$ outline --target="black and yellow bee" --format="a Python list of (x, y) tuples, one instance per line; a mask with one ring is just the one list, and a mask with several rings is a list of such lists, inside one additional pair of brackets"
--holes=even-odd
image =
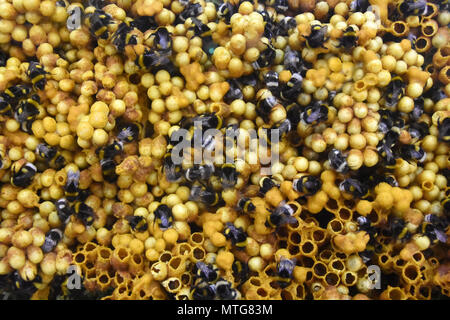
[(184, 9), (177, 17), (177, 19), (176, 19), (178, 23), (183, 23), (189, 18), (196, 17), (203, 13), (203, 8), (201, 4), (199, 3), (189, 3)]
[(75, 201), (78, 197), (79, 193), (79, 187), (78, 189), (79, 183), (80, 173), (79, 171), (75, 171), (75, 172), (69, 169), (67, 173), (67, 179), (64, 188), (66, 199), (71, 202)]
[(277, 99), (272, 93), (272, 92), (267, 89), (262, 89), (262, 92), (260, 92), (256, 108), (257, 112), (262, 118), (266, 120), (268, 117), (272, 109), (279, 103)]
[(11, 183), (13, 186), (20, 187), (24, 188), (30, 185), (37, 171), (37, 170), (36, 166), (32, 163), (29, 162), (25, 163), (18, 162), (14, 162), (12, 166), (11, 167)]
[(172, 46), (172, 42), (171, 33), (164, 27), (160, 27), (150, 36), (153, 37), (153, 48), (159, 52), (165, 54), (171, 54)]
[(54, 228), (47, 232), (44, 243), (41, 247), (42, 251), (45, 253), (51, 252), (57, 245), (61, 240), (63, 238), (63, 234), (61, 230)]
[(405, 160), (414, 160), (420, 162), (424, 162), (427, 156), (427, 154), (421, 147), (416, 144), (417, 145), (402, 145), (400, 149), (400, 153), (402, 158)]
[(100, 160), (109, 159), (114, 159), (115, 156), (119, 154), (123, 151), (123, 143), (120, 141), (115, 140), (111, 143), (103, 147), (100, 147), (96, 149), (96, 153), (98, 156)]
[(288, 259), (284, 257), (281, 257), (280, 260), (277, 265), (277, 281), (281, 288), (284, 288), (288, 286), (291, 282), (293, 275), (293, 271), (296, 265), (296, 260), (295, 258), (291, 259)]
[(291, 224), (296, 222), (297, 221), (292, 215), (294, 214), (294, 210), (290, 205), (286, 204), (282, 204), (273, 210), (269, 210), (270, 214), (267, 218), (266, 223), (265, 221), (265, 226), (269, 228), (275, 228), (277, 229), (287, 224)]
[(421, 225), (419, 229), (421, 233), (429, 238), (431, 242), (435, 244), (439, 242), (446, 243), (447, 241), (446, 229), (448, 228), (448, 221), (445, 220), (445, 217), (441, 218), (434, 214), (429, 214), (424, 217), (424, 221)]
[(402, 241), (402, 242), (406, 241), (410, 239), (412, 235), (408, 229), (404, 220), (399, 218), (392, 218), (389, 225), (389, 230), (394, 238)]
[(307, 70), (311, 69), (312, 67), (311, 63), (310, 63), (306, 61), (301, 58), (301, 54), (297, 51), (288, 48), (285, 50), (284, 59), (284, 65), (285, 69), (290, 71), (292, 73), (298, 73), (303, 77), (307, 76), (306, 75)]
[(276, 25), (275, 32), (274, 36), (288, 36), (296, 29), (297, 25), (295, 18), (287, 16), (280, 20), (278, 24)]
[(233, 223), (229, 222), (227, 222), (225, 226), (224, 231), (223, 233), (228, 240), (231, 240), (231, 243), (239, 249), (241, 249), (241, 250), (245, 248), (247, 244), (247, 234), (243, 229), (242, 227), (237, 228)]
[(300, 93), (302, 89), (302, 84), (303, 78), (300, 73), (296, 72), (298, 73), (293, 73), (291, 77), (288, 82), (285, 83), (282, 87), (280, 91), (280, 96), (283, 100), (290, 101), (296, 101), (298, 96)]
[(273, 64), (276, 54), (275, 48), (274, 48), (269, 39), (266, 38), (262, 38), (261, 41), (266, 47), (265, 49), (261, 51), (259, 56), (257, 60), (256, 61), (252, 63), (252, 65), (255, 70), (259, 70), (270, 66)]
[(22, 99), (27, 97), (31, 91), (31, 87), (27, 85), (15, 85), (17, 86), (12, 86), (8, 88), (2, 93), (0, 93), (0, 114), (9, 114), (16, 109), (18, 102)]
[(143, 54), (140, 55), (136, 58), (135, 62), (140, 68), (144, 69), (149, 70), (154, 67), (159, 67), (168, 65), (170, 62), (169, 55), (165, 54), (162, 53), (157, 51), (146, 49)]
[(225, 1), (223, 2), (217, 6), (217, 11), (216, 9), (217, 15), (220, 19), (224, 19), (227, 24), (229, 24), (231, 17), (237, 10), (235, 8), (231, 3), (232, 2)]
[(50, 165), (50, 167), (55, 168), (53, 169), (59, 170), (66, 164), (66, 160), (65, 159), (61, 154), (56, 147), (53, 147), (45, 143), (42, 143), (38, 145), (36, 149), (36, 153)]
[(112, 23), (112, 17), (104, 11), (100, 9), (95, 9), (94, 11), (86, 14), (86, 23), (92, 36), (102, 39), (108, 39), (109, 37), (108, 25)]
[(36, 62), (33, 61), (29, 63), (29, 66), (26, 73), (27, 75), (31, 80), (34, 89), (37, 90), (43, 90), (47, 81), (46, 76), (49, 73), (44, 70), (43, 66)]
[(118, 177), (115, 171), (117, 165), (115, 161), (112, 159), (105, 158), (101, 160), (100, 159), (100, 163), (104, 180), (110, 183), (112, 183), (116, 181)]
[(191, 187), (190, 198), (191, 200), (196, 201), (197, 201), (211, 207), (215, 206), (221, 203), (223, 201), (222, 200), (218, 193), (213, 190), (212, 188), (207, 188), (199, 185), (195, 185)]
[(215, 169), (214, 165), (210, 164), (207, 164), (203, 165), (195, 165), (192, 167), (185, 170), (185, 177), (189, 182), (202, 181), (207, 181), (213, 174)]
[(230, 87), (223, 99), (224, 102), (230, 104), (235, 100), (242, 99), (243, 99), (243, 94), (241, 89), (239, 85), (236, 80), (232, 79), (227, 80), (227, 83), (228, 81)]
[(29, 122), (33, 121), (40, 112), (40, 100), (39, 95), (35, 94), (28, 98), (20, 101), (14, 115), (16, 120), (20, 123), (22, 124), (26, 122)]
[(410, 123), (408, 130), (409, 133), (412, 139), (412, 143), (415, 143), (422, 139), (427, 135), (429, 134), (429, 128), (427, 123), (423, 122), (417, 122), (413, 121), (415, 122)]
[(73, 206), (74, 213), (79, 220), (86, 226), (90, 226), (94, 222), (95, 216), (94, 210), (89, 206), (85, 203), (80, 201), (77, 201)]
[(6, 53), (1, 50), (0, 51), (0, 67), (2, 67), (6, 66), (6, 63), (8, 59), (8, 57), (7, 53)]
[(291, 103), (286, 107), (286, 111), (287, 115), (286, 116), (288, 120), (289, 120), (293, 130), (295, 130), (300, 122), (301, 120), (301, 107), (296, 103)]
[(385, 91), (385, 105), (388, 107), (394, 107), (398, 102), (400, 98), (404, 95), (405, 85), (403, 79), (399, 76), (393, 76)]
[(177, 164), (173, 161), (171, 149), (169, 149), (167, 153), (164, 155), (163, 162), (163, 168), (166, 179), (170, 182), (176, 182), (182, 179), (184, 172), (182, 167), (180, 163), (177, 163)]
[(324, 44), (329, 38), (325, 35), (327, 35), (328, 28), (326, 25), (322, 26), (318, 24), (315, 24), (311, 25), (311, 32), (309, 36), (305, 36), (306, 42), (307, 47), (312, 49), (321, 47), (325, 49)]
[(350, 3), (350, 10), (353, 12), (362, 12), (362, 13), (366, 12), (368, 8), (371, 4), (370, 4), (369, 0), (355, 0)]
[(378, 229), (373, 226), (372, 225), (371, 221), (366, 217), (362, 216), (359, 216), (357, 219), (358, 227), (359, 225), (359, 230), (367, 232), (372, 240), (374, 238), (378, 235)]
[(439, 140), (446, 142), (450, 142), (450, 118), (446, 117), (444, 120), (438, 119), (438, 129), (439, 133), (438, 136)]
[(235, 259), (232, 265), (232, 269), (233, 275), (236, 281), (240, 283), (244, 283), (249, 277), (249, 268), (247, 264), (236, 259)]
[(146, 219), (144, 217), (140, 216), (129, 216), (131, 217), (127, 217), (128, 223), (129, 221), (130, 226), (133, 231), (141, 232), (145, 232), (148, 228), (148, 224)]
[(67, 224), (68, 223), (70, 218), (74, 213), (74, 211), (70, 204), (68, 200), (64, 198), (62, 198), (55, 202), (56, 211), (58, 216), (60, 220), (63, 224)]
[(238, 209), (244, 213), (246, 214), (252, 212), (256, 210), (256, 208), (254, 204), (252, 202), (250, 198), (244, 197), (242, 198), (240, 198), (237, 204)]
[(160, 229), (162, 230), (166, 230), (171, 227), (172, 227), (173, 222), (173, 218), (172, 209), (166, 205), (162, 204), (158, 206), (154, 212), (155, 218), (155, 222), (158, 223)]
[(263, 177), (259, 180), (260, 191), (263, 195), (273, 188), (279, 186), (274, 180), (267, 176)]
[(238, 171), (237, 173), (235, 164), (231, 163), (224, 163), (221, 167), (220, 173), (220, 177), (223, 188), (231, 188), (235, 186), (237, 182), (238, 176)]
[(330, 161), (330, 166), (338, 172), (341, 173), (346, 173), (349, 171), (349, 167), (345, 157), (341, 151), (337, 149), (331, 149), (328, 155), (329, 163)]
[(318, 192), (322, 186), (322, 182), (320, 178), (310, 175), (306, 175), (294, 180), (293, 181), (293, 189), (299, 192), (304, 194), (305, 196), (312, 195)]
[(219, 272), (218, 268), (211, 264), (207, 264), (203, 262), (199, 261), (194, 266), (193, 273), (194, 271), (195, 276), (197, 279), (201, 279), (209, 283), (211, 283), (217, 281), (219, 277)]
[(301, 114), (301, 121), (306, 124), (309, 125), (315, 125), (321, 122), (327, 121), (328, 119), (328, 108), (325, 104), (315, 103), (313, 105), (307, 106)]
[(344, 32), (341, 39), (340, 40), (339, 47), (344, 47), (345, 49), (349, 49), (355, 47), (357, 43), (358, 39), (357, 32), (356, 34), (356, 29), (352, 26), (348, 26), (344, 31)]
[(220, 279), (214, 284), (216, 293), (217, 299), (222, 300), (236, 300), (239, 295), (236, 289), (232, 288), (232, 284), (230, 282), (223, 279)]
[(121, 123), (118, 125), (119, 131), (118, 129), (117, 139), (121, 142), (125, 143), (129, 143), (138, 139), (138, 138), (143, 132), (143, 128), (141, 124), (136, 122), (132, 122), (134, 123)]
[(357, 198), (362, 199), (367, 198), (369, 195), (369, 191), (367, 186), (363, 183), (355, 179), (351, 178), (346, 179), (340, 183), (339, 188), (342, 192), (350, 193), (351, 194)]
[(397, 9), (399, 13), (406, 17), (411, 16), (425, 16), (427, 12), (427, 1), (425, 0), (403, 0), (398, 3)]
[(119, 51), (119, 52), (123, 52), (125, 48), (125, 46), (130, 45), (136, 45), (138, 42), (137, 36), (138, 35), (130, 33), (134, 30), (133, 23), (133, 19), (127, 17), (123, 22), (119, 24), (118, 28), (112, 36), (113, 43)]
[(214, 284), (209, 284), (209, 283), (205, 281), (201, 281), (196, 285), (192, 287), (190, 293), (192, 297), (193, 300), (212, 300), (216, 297), (216, 293)]

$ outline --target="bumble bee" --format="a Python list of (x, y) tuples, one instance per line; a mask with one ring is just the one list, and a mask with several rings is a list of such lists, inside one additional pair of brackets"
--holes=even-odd
[(126, 18), (118, 27), (115, 33), (112, 36), (114, 46), (115, 45), (119, 52), (123, 52), (125, 48), (125, 46), (130, 45), (135, 45), (138, 43), (136, 35), (129, 32), (133, 31), (133, 29), (132, 22), (134, 21), (130, 18)]
[(205, 181), (207, 180), (213, 175), (214, 171), (214, 165), (210, 164), (207, 164), (203, 165), (195, 165), (191, 168), (186, 169), (185, 173), (185, 177), (189, 182), (193, 182), (201, 180), (201, 181)]
[(295, 19), (295, 18), (287, 16), (288, 17), (285, 17), (280, 21), (279, 22), (276, 29), (275, 30), (275, 35), (278, 36), (288, 36), (293, 33), (291, 32), (297, 27), (297, 23)]
[(231, 104), (234, 100), (243, 99), (243, 95), (242, 91), (239, 86), (236, 80), (230, 79), (226, 81), (229, 83), (229, 89), (225, 95), (223, 99), (224, 102), (228, 104)]
[(83, 202), (79, 201), (78, 201), (73, 205), (74, 213), (78, 219), (82, 221), (82, 223), (86, 226), (90, 226), (94, 222), (95, 214), (92, 208)]
[(231, 163), (224, 163), (221, 168), (220, 173), (220, 177), (223, 188), (230, 188), (235, 186), (237, 182), (238, 176), (238, 171), (237, 173), (235, 164)]
[(127, 217), (128, 223), (129, 221), (130, 226), (133, 231), (141, 232), (145, 232), (148, 228), (148, 224), (146, 219), (144, 217), (140, 216), (129, 216), (131, 217)]
[(263, 89), (257, 94), (259, 95), (256, 108), (258, 115), (260, 115), (263, 119), (267, 119), (271, 111), (278, 103), (278, 101), (276, 97), (267, 89)]
[(239, 249), (241, 249), (241, 250), (245, 248), (247, 244), (247, 234), (243, 229), (242, 227), (237, 228), (233, 223), (229, 222), (227, 222), (225, 226), (224, 231), (223, 233), (228, 240), (231, 240), (231, 243)]
[(274, 95), (278, 95), (279, 93), (279, 77), (277, 72), (272, 70), (269, 70), (264, 76), (264, 82), (268, 90), (269, 89)]
[(310, 35), (305, 37), (307, 47), (312, 49), (321, 47), (324, 48), (324, 43), (330, 38), (326, 37), (326, 36), (328, 29), (327, 25), (323, 26), (322, 26), (318, 24), (315, 24), (311, 26), (311, 31)]
[(59, 170), (65, 165), (66, 161), (64, 157), (60, 154), (56, 147), (52, 147), (46, 143), (42, 143), (37, 146), (36, 151), (37, 154), (46, 161), (49, 165), (57, 170)]
[(67, 180), (65, 185), (64, 188), (66, 199), (71, 202), (75, 201), (77, 199), (79, 192), (78, 186), (79, 184), (80, 172), (78, 171), (75, 172), (69, 169), (67, 173)]
[(303, 78), (300, 73), (293, 73), (291, 77), (287, 83), (282, 86), (280, 93), (280, 97), (285, 100), (288, 101), (292, 101), (296, 100), (298, 96), (302, 89), (302, 84)]
[(301, 110), (300, 106), (296, 103), (291, 103), (293, 104), (289, 104), (286, 108), (286, 116), (290, 123), (294, 132), (301, 120)]
[(193, 300), (212, 300), (215, 298), (216, 294), (215, 288), (214, 284), (210, 284), (205, 281), (201, 281), (200, 283), (192, 287), (191, 292), (190, 291)]
[(29, 66), (26, 73), (27, 75), (31, 80), (34, 89), (39, 90), (43, 90), (45, 86), (47, 80), (45, 75), (49, 73), (44, 70), (43, 66), (36, 62), (33, 61), (29, 63)]
[(239, 296), (237, 290), (233, 289), (231, 283), (223, 279), (220, 279), (214, 284), (217, 297), (220, 300), (235, 300)]
[(221, 129), (223, 124), (223, 120), (217, 113), (213, 112), (211, 113), (207, 113), (197, 116), (193, 118), (187, 119), (183, 121), (181, 126), (185, 129), (191, 128), (193, 126), (195, 131), (196, 130), (201, 130), (201, 132), (204, 132), (209, 129)]
[(283, 288), (287, 287), (290, 283), (292, 279), (293, 273), (293, 271), (296, 265), (296, 260), (295, 258), (291, 259), (286, 259), (288, 258), (281, 257), (280, 260), (277, 265), (277, 281), (281, 288)]
[(265, 176), (260, 179), (259, 184), (260, 188), (260, 192), (264, 194), (268, 192), (270, 190), (275, 187), (278, 187), (278, 185), (274, 180), (269, 177)]
[(204, 204), (212, 207), (217, 205), (221, 203), (222, 202), (220, 197), (219, 194), (212, 189), (207, 188), (199, 186), (200, 185), (194, 185), (191, 189), (190, 198), (191, 200), (200, 202)]
[(198, 18), (192, 17), (190, 18), (193, 25), (194, 26), (189, 29), (194, 31), (195, 36), (197, 36), (203, 39), (204, 38), (212, 35), (212, 30), (205, 24), (201, 22)]
[(421, 163), (421, 162), (425, 161), (427, 154), (420, 146), (416, 145), (402, 145), (400, 149), (400, 152), (403, 159), (408, 160), (416, 160)]
[(159, 26), (158, 25), (154, 16), (139, 16), (135, 18), (131, 22), (130, 24), (132, 27), (137, 29), (143, 33), (150, 29), (155, 29)]
[(308, 125), (315, 125), (321, 122), (327, 121), (328, 119), (328, 108), (325, 104), (316, 103), (314, 104), (309, 106), (305, 108), (303, 112), (301, 114), (301, 121), (304, 123)]
[(137, 123), (124, 123), (119, 125), (119, 132), (117, 135), (117, 139), (122, 142), (125, 143), (129, 143), (136, 140), (142, 132), (143, 129), (141, 124)]
[(239, 281), (239, 283), (243, 283), (248, 279), (249, 275), (249, 268), (247, 264), (236, 259), (235, 259), (232, 265), (233, 277), (234, 275), (235, 280)]
[(56, 228), (52, 229), (46, 234), (44, 243), (41, 247), (42, 251), (45, 253), (51, 252), (57, 245), (61, 240), (63, 236), (63, 235), (60, 229)]
[(140, 68), (148, 70), (152, 68), (153, 67), (159, 67), (168, 65), (170, 62), (169, 55), (161, 53), (157, 51), (153, 51), (146, 49), (143, 54), (139, 55), (136, 59), (135, 62)]
[(329, 163), (330, 161), (330, 166), (338, 172), (341, 173), (346, 173), (349, 171), (349, 167), (347, 162), (346, 159), (342, 153), (342, 151), (335, 149), (331, 149), (328, 155)]
[(117, 165), (113, 159), (109, 159), (105, 158), (105, 159), (100, 160), (100, 163), (104, 180), (110, 183), (112, 183), (116, 181), (118, 177), (115, 171)]
[(371, 238), (375, 238), (378, 234), (378, 230), (374, 227), (372, 225), (370, 221), (367, 217), (361, 216), (360, 215), (357, 219), (357, 222), (359, 226), (359, 230), (361, 230), (367, 232)]
[(37, 170), (36, 166), (32, 163), (28, 162), (24, 164), (23, 164), (19, 162), (15, 162), (11, 167), (11, 183), (13, 186), (25, 188), (30, 185), (37, 171)]
[(353, 0), (350, 4), (350, 10), (353, 12), (361, 12), (363, 13), (367, 11), (370, 5), (370, 4), (369, 0)]
[(449, 224), (448, 220), (444, 217), (440, 217), (434, 214), (428, 214), (424, 217), (424, 221), (422, 224), (421, 229), (424, 234), (429, 237), (431, 241), (435, 243), (435, 242), (439, 241), (445, 243), (447, 242), (446, 229), (448, 228)]
[(301, 57), (299, 52), (297, 51), (292, 50), (288, 47), (285, 51), (284, 59), (283, 63), (286, 70), (288, 70), (292, 73), (298, 73), (303, 77), (307, 76), (306, 75), (307, 70), (311, 69), (312, 67), (311, 63), (304, 61)]
[(406, 17), (411, 16), (426, 16), (427, 12), (427, 1), (425, 0), (404, 0), (399, 2), (397, 9), (399, 13)]
[(94, 11), (86, 14), (86, 23), (92, 36), (102, 39), (108, 39), (109, 35), (108, 29), (108, 25), (112, 23), (112, 18), (109, 14), (104, 11), (100, 9), (95, 9)]
[(230, 22), (230, 19), (231, 17), (236, 11), (235, 7), (229, 2), (228, 1), (224, 1), (219, 5), (217, 7), (217, 11), (216, 9), (217, 15), (220, 19), (224, 19), (227, 24), (231, 23)]
[(439, 132), (438, 136), (439, 140), (446, 142), (450, 142), (450, 118), (445, 118), (442, 122), (439, 118), (438, 121), (438, 130)]
[(419, 140), (422, 140), (425, 136), (429, 134), (429, 129), (427, 123), (423, 122), (412, 122), (409, 126), (408, 131), (412, 139), (413, 144)]
[(398, 102), (400, 98), (400, 97), (404, 95), (405, 85), (402, 78), (399, 76), (393, 76), (385, 91), (385, 104), (387, 107), (391, 107), (395, 106)]
[(177, 19), (179, 22), (184, 23), (187, 19), (192, 17), (196, 17), (203, 13), (203, 8), (201, 4), (199, 3), (189, 3), (184, 9), (178, 16)]
[(262, 38), (261, 41), (265, 44), (266, 48), (260, 52), (258, 59), (254, 62), (252, 63), (252, 67), (256, 70), (260, 70), (260, 69), (268, 67), (273, 64), (276, 54), (276, 53), (275, 49), (267, 38)]
[(0, 114), (10, 114), (12, 107), (4, 93), (1, 93), (0, 96)]
[(255, 205), (252, 203), (251, 199), (244, 197), (240, 199), (239, 200), (237, 204), (238, 209), (242, 211), (244, 213), (249, 213), (255, 211), (256, 209)]
[(367, 197), (368, 197), (369, 193), (368, 187), (363, 183), (355, 179), (351, 178), (346, 179), (340, 183), (339, 188), (342, 191), (351, 194), (357, 198), (363, 199)]
[(2, 96), (12, 107), (14, 109), (19, 101), (20, 100), (27, 97), (30, 93), (32, 89), (29, 85), (17, 85), (9, 87), (2, 94)]
[(120, 141), (113, 141), (112, 143), (103, 147), (100, 147), (96, 149), (96, 153), (98, 156), (100, 160), (111, 159), (112, 159), (117, 155), (121, 153), (123, 149), (123, 143)]
[(75, 213), (73, 209), (70, 205), (68, 200), (64, 198), (57, 200), (55, 204), (55, 205), (58, 217), (63, 224), (67, 224), (69, 221), (71, 215)]
[(270, 214), (267, 218), (266, 223), (265, 221), (265, 226), (269, 228), (278, 228), (286, 224), (291, 224), (296, 222), (296, 219), (291, 215), (294, 214), (294, 209), (289, 205), (285, 204), (279, 206), (273, 210), (269, 210)]
[(339, 47), (344, 47), (345, 49), (349, 49), (355, 47), (357, 43), (358, 39), (356, 31), (354, 27), (352, 26), (348, 26), (344, 31), (342, 38), (343, 39), (340, 39)]
[(214, 282), (219, 278), (218, 268), (211, 264), (207, 264), (199, 261), (194, 266), (194, 267), (193, 271), (197, 279), (201, 279), (209, 283)]
[(172, 209), (166, 205), (162, 204), (158, 206), (154, 212), (155, 218), (155, 222), (158, 223), (160, 229), (162, 230), (166, 230), (171, 227), (172, 227), (173, 220)]
[(15, 118), (19, 123), (23, 123), (29, 121), (33, 121), (40, 111), (40, 100), (39, 95), (35, 94), (28, 98), (20, 101), (18, 106), (15, 112)]
[(293, 189), (301, 193), (304, 193), (305, 196), (312, 195), (318, 192), (322, 186), (322, 181), (318, 178), (314, 176), (308, 175), (306, 175), (294, 180), (293, 181)]
[(5, 275), (7, 277), (5, 285), (1, 284), (3, 288), (7, 287), (12, 294), (13, 299), (18, 300), (29, 300), (36, 291), (43, 288), (42, 280), (41, 276), (37, 275), (32, 279), (31, 278), (27, 278), (26, 274), (22, 274), (26, 279), (22, 278), (21, 273), (17, 270), (12, 273)]
[(164, 27), (160, 27), (150, 36), (153, 37), (153, 45), (154, 49), (165, 54), (171, 54), (172, 46), (172, 42), (171, 33)]
[(389, 226), (389, 230), (394, 238), (395, 238), (402, 241), (406, 241), (410, 239), (412, 235), (411, 234), (406, 226), (406, 222), (402, 219), (398, 218), (393, 218), (390, 222)]
[(172, 158), (171, 148), (165, 155), (163, 159), (163, 167), (165, 176), (168, 182), (176, 182), (180, 180), (183, 176), (183, 170), (181, 164), (175, 164)]

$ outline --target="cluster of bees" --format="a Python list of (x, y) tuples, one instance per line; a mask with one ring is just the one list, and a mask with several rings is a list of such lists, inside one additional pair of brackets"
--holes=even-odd
[[(313, 101), (306, 107), (299, 106), (297, 99), (302, 90), (302, 82), (312, 65), (302, 58), (301, 52), (287, 48), (284, 54), (283, 68), (292, 74), (288, 81), (281, 80), (278, 72), (270, 70), (277, 56), (272, 40), (278, 36), (287, 37), (297, 26), (296, 18), (287, 15), (278, 22), (272, 13), (287, 14), (289, 7), (287, 0), (266, 0), (260, 11), (265, 23), (262, 41), (265, 47), (252, 64), (255, 73), (235, 79), (228, 79), (229, 89), (223, 99), (226, 104), (244, 97), (243, 91), (246, 86), (251, 86), (258, 90), (256, 113), (267, 123), (274, 106), (281, 105), (286, 108), (286, 119), (269, 127), (280, 131), (281, 137), (290, 140), (298, 125), (316, 126), (328, 120), (333, 99), (338, 92), (331, 91), (325, 101)], [(426, 153), (418, 144), (429, 132), (428, 123), (420, 121), (424, 110), (424, 99), (428, 98), (436, 102), (447, 97), (439, 82), (414, 101), (414, 110), (407, 115), (394, 108), (405, 93), (406, 84), (401, 76), (393, 74), (383, 96), (385, 108), (380, 109), (379, 131), (384, 134), (376, 149), (383, 160), (372, 168), (363, 167), (355, 172), (350, 170), (345, 152), (333, 148), (323, 157), (335, 171), (347, 176), (338, 186), (341, 191), (358, 199), (371, 199), (370, 190), (382, 182), (398, 187), (393, 171), (398, 159), (421, 163), (426, 159)], [(115, 21), (102, 9), (107, 3), (93, 0), (85, 9), (78, 7), (83, 13), (83, 21), (95, 39), (109, 40), (122, 54), (126, 47), (135, 45), (139, 42), (133, 30), (146, 31), (152, 28), (152, 45), (133, 61), (140, 69), (148, 71), (169, 70), (171, 74), (180, 74), (172, 61), (172, 34), (164, 27), (160, 27), (153, 16), (127, 17), (111, 35), (107, 27)], [(178, 142), (168, 137), (167, 152), (162, 161), (166, 180), (190, 186), (190, 199), (211, 208), (225, 206), (220, 191), (235, 187), (239, 174), (234, 163), (226, 163), (219, 166), (212, 164), (198, 164), (186, 169), (172, 160), (172, 153)], [(22, 131), (32, 134), (31, 126), (41, 109), (38, 91), (44, 89), (48, 73), (38, 62), (32, 61), (26, 73), (30, 83), (11, 86), (0, 94), (0, 114), (13, 117), (20, 123)], [(48, 232), (42, 249), (44, 253), (52, 251), (63, 237), (64, 226), (74, 214), (86, 227), (94, 222), (95, 212), (84, 202), (90, 193), (79, 189), (80, 172), (68, 171), (64, 197), (54, 202), (57, 213), (63, 225)], [(113, 183), (117, 181), (115, 157), (123, 152), (125, 144), (138, 140), (146, 134), (142, 124), (117, 121), (115, 138), (107, 145), (96, 150), (105, 182)], [(221, 278), (216, 265), (199, 262), (194, 267), (195, 279), (191, 292), (194, 299), (240, 299), (240, 293), (231, 283)], [(403, 219), (395, 217), (384, 227), (374, 227), (366, 217), (357, 217), (358, 228), (371, 235), (367, 249), (359, 253), (365, 263), (369, 262), (382, 245), (376, 239), (379, 234), (405, 242), (412, 237)], [(217, 129), (225, 132), (238, 130), (238, 124), (225, 125), (226, 120), (212, 111), (180, 122), (180, 128), (193, 131), (192, 143), (195, 138), (196, 124), (201, 123), (201, 149), (212, 149), (217, 141), (204, 133), (209, 129)], [(201, 4), (182, 0), (183, 10), (176, 18), (175, 24), (191, 20), (193, 34), (202, 38), (202, 49), (210, 58), (218, 45), (213, 41), (212, 30), (197, 18), (203, 11)], [(427, 214), (418, 230), (434, 243), (447, 241), (446, 233), (449, 223), (450, 202), (448, 197), (442, 200), (443, 215)], [(31, 162), (15, 162), (11, 167), (11, 185), (27, 189), (38, 170)], [(283, 203), (268, 214), (265, 226), (276, 232), (284, 226), (294, 222), (292, 207)], [(426, 0), (401, 0), (389, 18), (425, 15), (428, 9)], [(293, 181), (293, 189), (301, 194), (298, 203), (321, 190), (322, 181), (314, 175), (304, 175)], [(35, 152), (53, 168), (58, 170), (66, 165), (66, 161), (56, 147), (41, 143)], [(305, 37), (305, 47), (312, 49), (323, 48), (328, 39), (327, 26), (316, 22), (311, 27), (311, 33)], [(246, 248), (248, 234), (242, 228), (228, 222), (222, 233), (238, 251)], [(291, 282), (296, 261), (282, 257), (277, 265), (277, 280), (282, 289)], [(156, 222), (162, 231), (173, 227), (173, 215), (170, 206), (161, 203), (154, 212)], [(219, 20), (229, 23), (233, 14), (238, 12), (241, 2), (234, 4), (230, 2), (214, 2)], [(339, 41), (338, 47), (349, 53), (358, 43), (357, 29), (348, 25)], [(240, 285), (249, 278), (249, 268), (244, 262), (234, 260), (233, 271)], [(439, 141), (450, 142), (450, 116), (438, 121)], [(273, 188), (279, 188), (279, 183), (269, 175), (259, 180), (259, 192), (262, 196)], [(249, 197), (243, 197), (238, 200), (236, 209), (242, 214), (252, 213), (256, 208)], [(131, 228), (138, 231), (148, 230), (147, 220), (139, 216), (128, 217)], [(354, 0), (349, 8), (354, 12), (366, 12), (371, 3), (366, 0)], [(399, 143), (400, 130), (407, 130), (412, 138), (411, 144)], [(23, 289), (38, 289), (25, 281), (15, 271), (14, 276)], [(398, 42), (402, 39), (386, 31), (382, 40)], [(209, 182), (213, 177), (219, 179), (222, 189), (218, 191)], [(448, 1), (436, 1), (441, 10), (449, 10)], [(56, 2), (58, 6), (74, 9), (65, 0)], [(415, 48), (415, 36), (411, 34), (406, 37)], [(1, 52), (0, 63), (5, 66), (7, 56)], [(449, 180), (448, 169), (443, 172)], [(273, 143), (267, 135), (267, 144)]]

